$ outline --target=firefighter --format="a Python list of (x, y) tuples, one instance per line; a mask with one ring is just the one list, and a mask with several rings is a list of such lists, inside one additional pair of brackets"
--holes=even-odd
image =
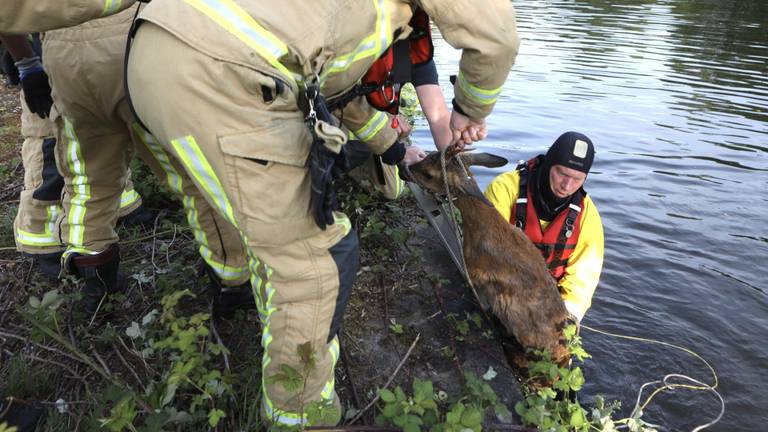
[(366, 144), (374, 135), (391, 133), (388, 128), (395, 129), (399, 140), (404, 140), (411, 132), (411, 126), (399, 110), (404, 104), (400, 94), (402, 87), (409, 82), (414, 86), (418, 100), (437, 149), (441, 150), (449, 145), (452, 137), (449, 123), (450, 113), (447, 108), (444, 96), (438, 84), (438, 75), (433, 57), (434, 51), (429, 17), (422, 9), (416, 9), (408, 25), (413, 29), (407, 38), (396, 42), (378, 58), (355, 87), (332, 105), (343, 105), (345, 98), (363, 96), (375, 110), (367, 124), (377, 125), (359, 132), (360, 136), (353, 134), (349, 146), (351, 172), (349, 176), (358, 181), (363, 180), (386, 199), (397, 199), (404, 189), (404, 183), (399, 175), (397, 166), (383, 164), (380, 158), (372, 154)]
[[(393, 41), (407, 37), (415, 6), (420, 6), (432, 17), (447, 41), (463, 50), (455, 93), (455, 108), (451, 116), (452, 139), (462, 147), (486, 136), (485, 118), (490, 114), (518, 50), (514, 11), (508, 0), (489, 1), (480, 6), (473, 0), (428, 1), (354, 0), (336, 8), (309, 2), (274, 3), (261, 0), (152, 1), (140, 15), (127, 66), (128, 95), (139, 118), (182, 167), (211, 205), (239, 230), (247, 245), (263, 330), (263, 374), (262, 407), (265, 420), (283, 426), (306, 424), (302, 408), (312, 401), (340, 406), (334, 390), (334, 367), (339, 354), (338, 333), (358, 264), (357, 239), (346, 216), (336, 211), (333, 181), (344, 170), (346, 135), (334, 122), (326, 103), (352, 88)], [(410, 150), (397, 140), (383, 136), (368, 143), (373, 153), (380, 155), (385, 163), (411, 163), (421, 159), (420, 150)], [(363, 106), (352, 101), (338, 117), (348, 130), (365, 132), (368, 119)], [(284, 366), (307, 371), (301, 393), (289, 391), (274, 378)]]
[(557, 139), (544, 155), (539, 155), (520, 165), (516, 170), (499, 175), (487, 187), (485, 194), (504, 218), (521, 229), (541, 251), (551, 274), (556, 280), (566, 308), (577, 323), (581, 321), (589, 308), (601, 273), (604, 251), (603, 227), (600, 216), (594, 203), (583, 188), (594, 158), (594, 146), (589, 138), (579, 132), (566, 132)]
[(66, 268), (84, 279), (84, 310), (92, 314), (107, 293), (121, 290), (125, 280), (119, 272), (119, 252), (114, 225), (121, 196), (117, 188), (126, 181), (127, 164), (134, 147), (158, 177), (166, 181), (170, 189), (182, 195), (188, 221), (193, 229), (210, 283), (214, 314), (229, 315), (233, 309), (255, 307), (250, 287), (249, 274), (244, 250), (237, 231), (207, 207), (200, 205), (203, 200), (184, 194), (195, 185), (182, 182), (176, 171), (179, 167), (162, 152), (153, 137), (140, 127), (133, 117), (123, 97), (123, 69), (125, 42), (136, 7), (124, 10), (125, 3), (107, 3), (121, 7), (99, 9), (106, 17), (91, 21), (96, 3), (82, 0), (72, 9), (66, 9), (57, 2), (24, 3), (9, 9), (0, 6), (3, 18), (16, 16), (16, 20), (5, 21), (0, 18), (0, 31), (40, 30), (81, 23), (79, 26), (47, 32), (44, 41), (44, 56), (51, 83), (55, 105), (62, 115), (57, 118), (58, 141), (56, 158), (65, 181), (64, 212), (67, 216), (60, 225), (62, 241), (67, 245), (63, 260)]
[[(15, 57), (8, 65), (7, 76), (16, 77), (17, 82), (23, 85), (23, 90), (20, 94), (21, 118), (21, 130), (24, 140), (22, 147), (22, 165), (25, 171), (24, 188), (21, 192), (18, 211), (14, 223), (14, 231), (17, 250), (35, 261), (40, 272), (49, 278), (57, 278), (60, 272), (60, 260), (64, 247), (61, 243), (57, 231), (57, 219), (62, 212), (61, 197), (64, 181), (56, 166), (55, 155), (56, 136), (54, 119), (50, 115), (52, 103), (48, 78), (40, 62), (40, 41), (36, 35), (29, 38), (22, 35), (0, 35), (0, 40), (13, 51), (7, 54)], [(135, 190), (129, 176), (121, 196), (118, 222), (126, 226), (147, 226), (154, 221), (155, 215), (143, 206), (141, 198)], [(22, 75), (14, 63), (22, 65)]]

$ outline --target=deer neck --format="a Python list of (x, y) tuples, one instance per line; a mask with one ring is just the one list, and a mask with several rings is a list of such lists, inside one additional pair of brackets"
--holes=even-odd
[(495, 208), (489, 205), (477, 198), (467, 195), (462, 195), (457, 198), (455, 202), (456, 206), (460, 211), (462, 216), (462, 225), (465, 239), (465, 243), (479, 240), (486, 236), (484, 233), (494, 232), (492, 226), (496, 224), (505, 222)]

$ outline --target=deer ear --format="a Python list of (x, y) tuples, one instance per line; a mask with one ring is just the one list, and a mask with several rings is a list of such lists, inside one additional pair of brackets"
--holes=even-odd
[(487, 167), (492, 168), (501, 167), (507, 164), (508, 160), (505, 158), (487, 153), (475, 153), (471, 154), (466, 154), (466, 157), (470, 165), (478, 165)]
[(445, 157), (446, 161), (450, 160), (458, 154), (462, 152), (462, 150), (455, 144), (450, 144), (445, 150)]

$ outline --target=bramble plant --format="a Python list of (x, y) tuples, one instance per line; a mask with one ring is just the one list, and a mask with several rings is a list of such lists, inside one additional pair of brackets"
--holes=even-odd
[(381, 425), (388, 424), (400, 427), (406, 432), (414, 432), (424, 430), (440, 432), (480, 431), (486, 411), (491, 407), (498, 417), (507, 420), (511, 417), (509, 410), (502, 404), (486, 380), (477, 378), (474, 374), (470, 373), (465, 375), (466, 383), (461, 396), (452, 399), (442, 391), (435, 392), (431, 381), (415, 379), (412, 384), (413, 394), (408, 394), (398, 385), (394, 390), (382, 389), (378, 391), (382, 402), (381, 413), (376, 419), (376, 423)]
[[(627, 423), (631, 432), (656, 432), (638, 417), (616, 421), (612, 419), (612, 413), (621, 406), (618, 401), (606, 404), (602, 396), (597, 396), (590, 413), (572, 395), (583, 387), (585, 381), (580, 366), (561, 367), (551, 360), (548, 351), (533, 351), (541, 359), (529, 365), (529, 383), (552, 382), (550, 387), (523, 386), (524, 399), (515, 405), (515, 410), (522, 420), (523, 424), (536, 427), (540, 430), (558, 432), (586, 432), (593, 430), (604, 432), (616, 431), (616, 423)], [(585, 359), (591, 357), (582, 347), (581, 339), (577, 331), (577, 327), (574, 323), (563, 330), (571, 355), (581, 362)]]

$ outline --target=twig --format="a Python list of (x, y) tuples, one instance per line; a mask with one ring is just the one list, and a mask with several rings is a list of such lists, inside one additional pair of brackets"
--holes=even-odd
[(143, 356), (137, 353), (134, 345), (134, 349), (129, 348), (125, 343), (122, 338), (118, 336), (118, 339), (123, 347), (130, 353), (141, 361), (146, 371), (147, 371), (156, 376), (157, 372), (147, 364)]
[[(381, 389), (387, 389), (394, 379), (401, 368), (409, 357), (411, 353), (415, 347), (420, 337), (420, 332), (414, 340), (411, 345), (407, 352), (385, 384)], [(379, 400), (381, 394), (377, 394), (374, 399), (370, 401), (366, 407), (357, 414), (348, 424), (351, 424), (355, 422)]]
[(126, 360), (122, 355), (119, 350), (115, 345), (112, 345), (113, 351), (115, 352), (122, 363), (129, 371), (134, 377), (139, 386), (146, 392), (146, 388), (144, 387), (143, 382), (136, 372)]
[(90, 393), (89, 386), (87, 380), (79, 374), (75, 373), (72, 367), (59, 362), (38, 357), (32, 354), (23, 354), (27, 357), (33, 360), (54, 365), (66, 371), (71, 374), (77, 379), (81, 381), (86, 389), (87, 392)]
[(349, 366), (349, 362), (350, 364), (348, 353), (346, 349), (346, 344), (339, 333), (339, 339), (341, 356), (344, 369), (344, 371), (349, 381), (356, 409), (360, 409), (362, 403), (353, 380)]
[[(218, 332), (213, 319), (211, 319), (210, 324), (211, 330), (218, 344), (226, 348)], [(228, 373), (231, 372), (229, 358), (227, 354), (226, 349), (221, 351), (224, 361), (225, 365), (225, 369)], [(212, 303), (211, 305), (211, 311), (212, 309)]]
[(167, 230), (157, 233), (153, 233), (152, 235), (148, 235), (146, 236), (119, 242), (123, 245), (138, 243), (157, 237), (174, 232), (174, 230)]
[[(96, 362), (86, 354), (79, 350), (68, 341), (48, 327), (39, 323), (30, 315), (18, 308), (17, 312), (27, 321), (70, 351), (75, 356), (77, 360), (89, 366), (94, 371), (112, 383), (122, 388), (126, 387), (135, 394), (135, 399), (145, 412), (150, 413), (153, 409), (142, 399), (138, 395), (129, 385), (107, 371), (106, 368), (102, 369)], [(103, 364), (103, 362), (94, 351), (99, 361)]]

